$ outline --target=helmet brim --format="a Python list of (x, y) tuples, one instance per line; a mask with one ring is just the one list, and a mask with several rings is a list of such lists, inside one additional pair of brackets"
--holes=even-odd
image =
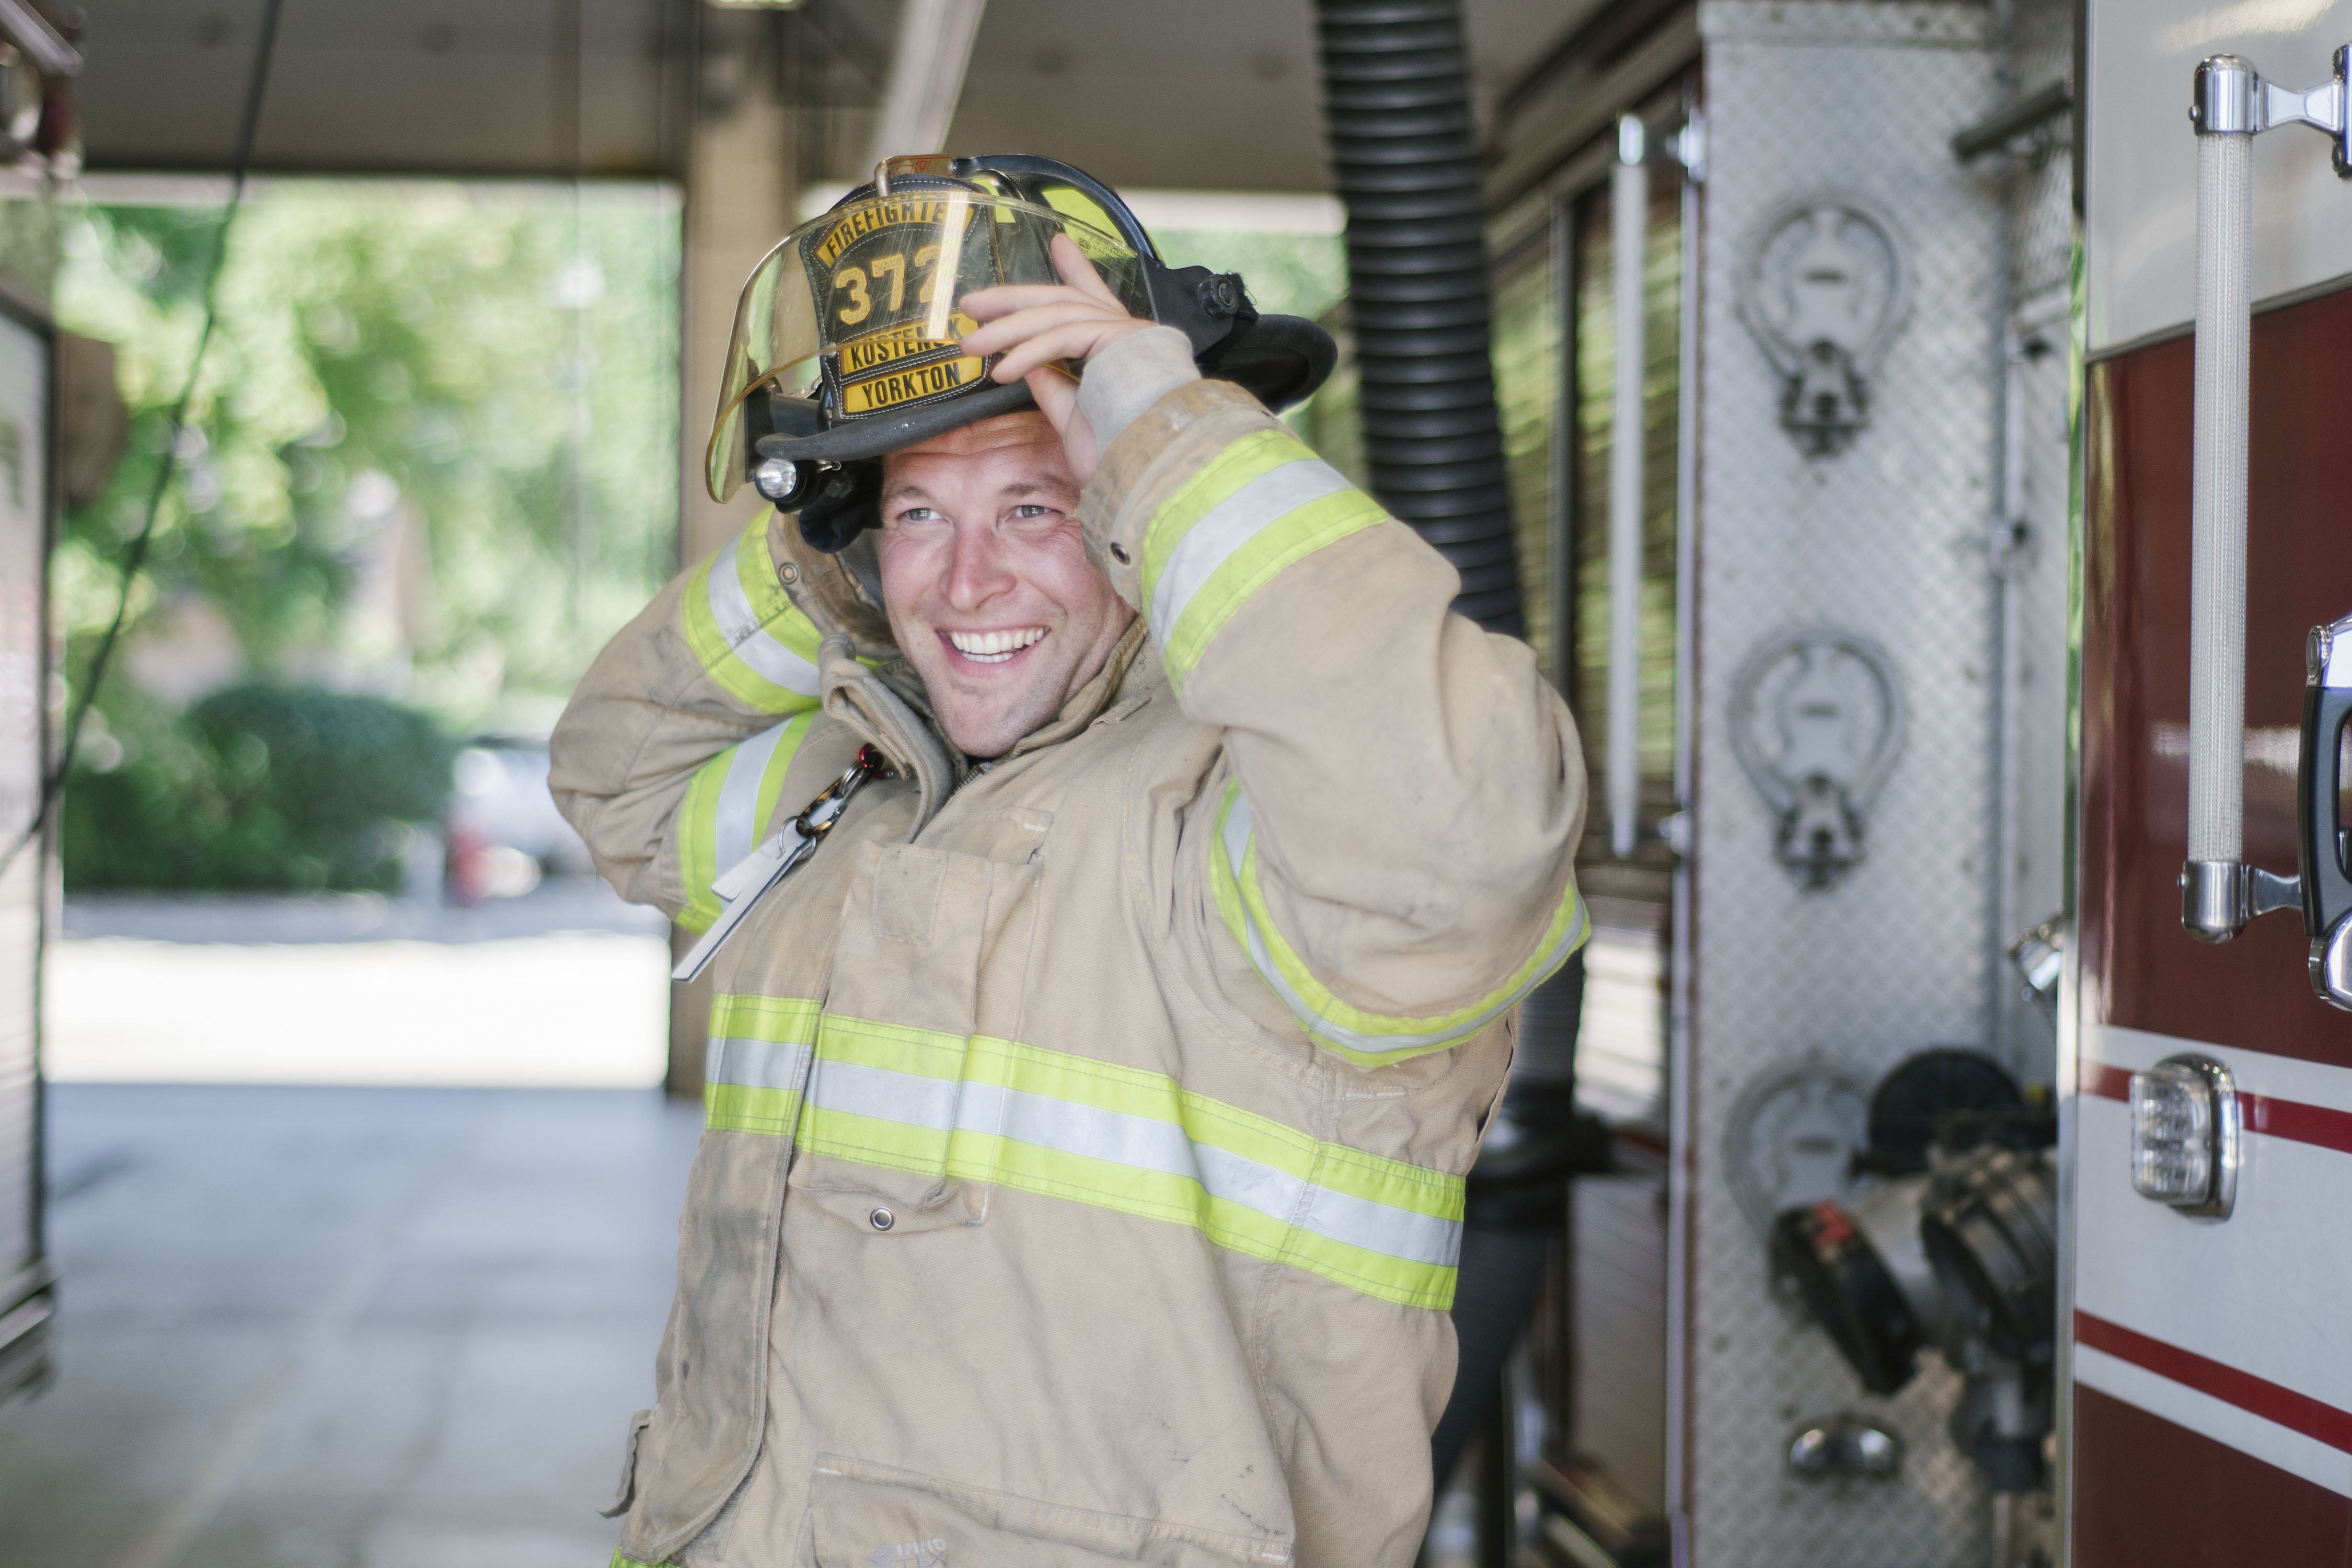
[(1326, 382), (1337, 364), (1337, 344), (1329, 333), (1316, 322), (1296, 316), (1263, 315), (1201, 358), (1203, 374), (1242, 384), (1270, 409), (1278, 412), (1304, 401)]
[(874, 416), (840, 424), (811, 435), (770, 434), (756, 438), (753, 448), (761, 458), (778, 458), (795, 462), (822, 461), (838, 462), (878, 458), (982, 419), (1036, 407), (1025, 382), (1013, 382), (891, 415)]

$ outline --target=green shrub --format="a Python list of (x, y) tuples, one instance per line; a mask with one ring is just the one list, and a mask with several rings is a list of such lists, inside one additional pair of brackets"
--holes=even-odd
[(78, 889), (394, 890), (402, 883), (403, 824), (438, 822), (449, 795), (455, 744), (428, 717), (383, 700), (306, 687), (256, 683), (227, 689), (205, 699), (167, 724), (126, 739), (120, 764), (106, 773), (80, 765), (69, 779), (60, 822), (67, 886)]

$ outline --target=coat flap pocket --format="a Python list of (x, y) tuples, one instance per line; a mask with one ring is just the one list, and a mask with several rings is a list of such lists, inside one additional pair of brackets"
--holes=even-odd
[(1287, 1541), (1232, 1535), (1045, 1502), (1000, 1491), (948, 1482), (881, 1465), (829, 1455), (819, 1457), (813, 1483), (811, 1508), (815, 1568), (1107, 1568), (1111, 1563), (1134, 1563), (1159, 1568), (1286, 1568), (1293, 1557)]
[(949, 1177), (950, 1152), (958, 1129), (971, 1042), (975, 1034), (1008, 1032), (1016, 1022), (1029, 949), (1038, 867), (925, 847), (866, 843), (845, 908), (800, 1131), (802, 1147), (812, 1158), (794, 1167), (795, 1190), (835, 1195), (822, 1204), (860, 1229), (902, 1237), (942, 1226), (980, 1223), (985, 1218), (985, 1191)]
[(1013, 992), (1027, 959), (1031, 916), (1025, 901), (1036, 880), (1036, 868), (923, 847), (865, 843), (843, 912), (828, 983), (827, 1012), (962, 1037), (987, 1028), (979, 1013), (984, 977)]

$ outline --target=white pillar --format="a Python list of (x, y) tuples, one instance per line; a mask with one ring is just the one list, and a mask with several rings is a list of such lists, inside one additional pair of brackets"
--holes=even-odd
[[(681, 569), (713, 552), (749, 524), (765, 504), (747, 487), (724, 505), (710, 500), (705, 483), (705, 458), (737, 299), (752, 267), (794, 224), (797, 197), (794, 110), (775, 97), (775, 72), (752, 16), (705, 12), (706, 48), (738, 50), (737, 58), (705, 66), (741, 87), (730, 106), (717, 112), (706, 107), (699, 81), (690, 138), (682, 234), (680, 480), (677, 562)], [(674, 1095), (700, 1094), (711, 988), (708, 970), (698, 981), (673, 985), (667, 1086)], [(674, 928), (673, 952), (682, 957), (694, 934)]]

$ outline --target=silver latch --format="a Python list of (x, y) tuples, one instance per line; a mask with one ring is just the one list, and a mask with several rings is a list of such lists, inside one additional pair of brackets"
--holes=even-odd
[(2335, 169), (2340, 178), (2352, 178), (2352, 129), (2347, 123), (2347, 57), (2352, 50), (2339, 47), (2333, 58), (2334, 77), (2326, 82), (2301, 91), (2266, 81), (2248, 60), (2231, 55), (2214, 56), (2201, 62), (2196, 69), (2190, 119), (2200, 134), (2254, 134), (2284, 124), (2305, 123), (2330, 137)]
[(1879, 362), (1908, 311), (1911, 269), (1895, 226), (1874, 205), (1853, 194), (1802, 199), (1770, 216), (1748, 239), (1734, 282), (1738, 310), (1781, 379), (1780, 423), (1808, 456), (1825, 457), (1843, 451), (1868, 421), (1870, 383)]
[(1734, 674), (1730, 734), (1736, 758), (1776, 816), (1776, 858), (1809, 889), (1828, 888), (1863, 857), (1866, 812), (1901, 748), (1905, 711), (1892, 662), (1876, 645), (1853, 634), (1827, 628), (1781, 633), (1760, 645)]

